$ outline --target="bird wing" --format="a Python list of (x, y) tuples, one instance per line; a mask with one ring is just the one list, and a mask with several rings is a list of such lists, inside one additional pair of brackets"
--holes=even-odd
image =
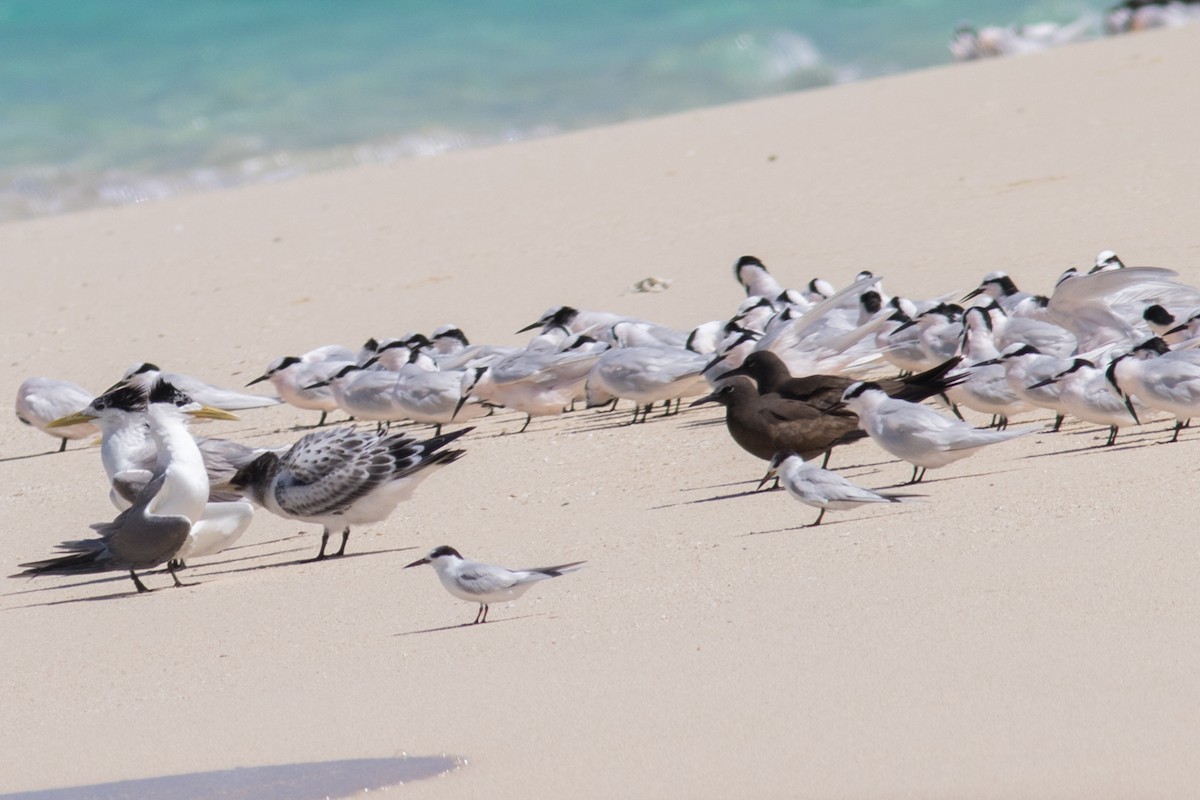
[(455, 575), (457, 586), (464, 592), (471, 595), (486, 596), (505, 591), (522, 582), (520, 574), (502, 567), (487, 564), (465, 563), (456, 570)]
[(122, 512), (111, 522), (92, 525), (110, 554), (113, 565), (127, 565), (133, 567), (151, 567), (165, 562), (175, 555), (186, 540), (193, 522), (186, 517), (174, 515), (153, 515), (148, 513), (149, 506), (162, 489), (166, 476), (164, 471), (150, 481), (138, 494), (133, 506)]
[(379, 447), (380, 437), (374, 433), (343, 427), (309, 434), (302, 438), (282, 457), (274, 488), (274, 498), (283, 511), (299, 517), (307, 517), (338, 513), (384, 481), (390, 473), (391, 461), (386, 450)]
[(299, 517), (308, 517), (340, 514), (358, 500), (382, 485), (405, 478), (428, 466), (453, 461), (462, 454), (462, 450), (441, 450), (444, 446), (473, 429), (467, 428), (423, 441), (401, 434), (383, 436), (347, 427), (311, 433), (301, 439), (282, 457), (274, 488), (275, 501), (284, 512)]

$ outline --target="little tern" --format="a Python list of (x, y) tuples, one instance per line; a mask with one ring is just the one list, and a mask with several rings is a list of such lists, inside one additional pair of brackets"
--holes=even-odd
[(917, 496), (909, 494), (880, 493), (855, 485), (837, 473), (807, 462), (795, 452), (779, 452), (772, 459), (767, 472), (759, 483), (759, 490), (770, 478), (777, 477), (790, 495), (801, 502), (821, 510), (811, 526), (819, 526), (827, 510), (846, 510), (873, 503), (898, 503)]
[(443, 545), (436, 548), (423, 558), (406, 565), (405, 569), (426, 564), (432, 565), (440, 581), (450, 594), (465, 601), (480, 604), (473, 624), (485, 623), (490, 604), (518, 599), (533, 583), (562, 575), (577, 570), (587, 562), (581, 561), (547, 567), (515, 570), (466, 559), (452, 547)]

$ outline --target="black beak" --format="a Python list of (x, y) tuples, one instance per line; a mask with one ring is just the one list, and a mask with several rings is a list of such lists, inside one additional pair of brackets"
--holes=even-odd
[(959, 302), (965, 302), (983, 293), (984, 289), (983, 287), (980, 287), (966, 294)]
[(744, 365), (742, 365), (726, 372), (718, 376), (715, 380), (722, 380), (733, 377), (746, 375), (750, 374), (745, 370)]
[(1059, 379), (1056, 377), (1050, 377), (1052, 378), (1045, 379), (1027, 387), (1027, 389), (1033, 389), (1042, 387), (1056, 382)]
[(900, 332), (916, 324), (917, 324), (917, 318), (913, 318), (903, 323), (896, 328), (889, 336)]
[(426, 557), (405, 565), (405, 569), (418, 566), (423, 565), (430, 563), (429, 559)]
[(689, 403), (689, 408), (718, 401), (718, 395), (714, 392)]
[(326, 380), (327, 381), (320, 381), (301, 388), (307, 390), (328, 386), (330, 381)]
[(775, 477), (776, 473), (775, 470), (768, 470), (757, 486), (755, 491), (759, 491), (771, 478)]
[(539, 320), (516, 331), (516, 333), (523, 333), (537, 328), (542, 327), (543, 323)]
[(1176, 333), (1186, 330), (1188, 326), (1188, 322), (1177, 326), (1167, 331), (1163, 336), (1169, 336)]
[(245, 385), (245, 387), (249, 387), (256, 384), (268, 379), (269, 377), (268, 375), (264, 374), (252, 380)]

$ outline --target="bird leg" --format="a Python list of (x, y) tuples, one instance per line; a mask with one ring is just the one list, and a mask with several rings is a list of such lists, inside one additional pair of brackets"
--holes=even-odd
[(832, 451), (832, 448), (825, 451), (823, 461), (821, 467), (822, 469), (826, 469), (828, 466)]
[(1117, 436), (1118, 430), (1118, 426), (1110, 426), (1109, 436), (1105, 446), (1112, 446), (1115, 442)]
[(349, 526), (346, 526), (342, 533), (342, 541), (339, 549), (335, 555), (339, 556), (343, 556), (350, 532)]
[(1177, 442), (1180, 430), (1184, 427), (1184, 422), (1178, 419), (1177, 421), (1172, 438), (1169, 441), (1172, 443)]
[(442, 430), (442, 423), (436, 423), (435, 428), (435, 437), (441, 436)]
[(146, 593), (152, 591), (145, 586), (133, 570), (130, 570), (130, 575), (136, 587), (138, 593)]
[(322, 560), (326, 558), (326, 554), (325, 552), (330, 533), (329, 528), (323, 528), (320, 550), (317, 557), (313, 560)]
[(472, 624), (479, 624), (486, 620), (486, 613), (488, 608), (487, 604), (481, 603), (477, 613), (477, 615)]
[(183, 569), (188, 568), (186, 564), (183, 560), (179, 559), (171, 559), (168, 563), (168, 569)]
[(328, 411), (322, 410), (321, 415), (316, 427), (320, 427), (324, 425), (326, 420), (327, 415)]
[(997, 425), (997, 430), (999, 431), (1006, 430), (1008, 426), (1009, 421), (1007, 415), (999, 415), (999, 421)]
[(68, 439), (62, 437), (60, 446), (57, 452), (61, 453), (66, 450), (67, 443)]
[(914, 464), (913, 471), (913, 475), (909, 483), (910, 484), (918, 483), (922, 481), (926, 472), (926, 468), (920, 467)]
[(826, 510), (825, 508), (822, 508), (815, 522), (810, 526), (815, 526), (820, 525)]
[(518, 433), (523, 433), (527, 428), (530, 423), (532, 418), (532, 414), (527, 414), (527, 418), (524, 424)]
[(951, 401), (945, 393), (941, 393), (939, 396), (949, 407), (955, 416), (961, 421), (965, 421), (961, 413), (958, 408), (957, 404)]
[(190, 584), (181, 582), (176, 573), (173, 564), (178, 563), (182, 564), (182, 562), (176, 562), (173, 560), (168, 562), (167, 568), (173, 580), (173, 584), (175, 588), (190, 586), (195, 584)]
[(1055, 422), (1050, 432), (1058, 432), (1064, 420), (1065, 415), (1061, 414), (1056, 414)]

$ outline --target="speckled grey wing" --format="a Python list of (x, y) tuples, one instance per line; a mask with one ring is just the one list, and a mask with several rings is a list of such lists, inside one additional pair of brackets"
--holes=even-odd
[(380, 436), (348, 427), (311, 433), (299, 440), (282, 458), (274, 490), (275, 500), (283, 511), (298, 517), (321, 516), (340, 513), (390, 476), (392, 461), (385, 448), (379, 447)]

